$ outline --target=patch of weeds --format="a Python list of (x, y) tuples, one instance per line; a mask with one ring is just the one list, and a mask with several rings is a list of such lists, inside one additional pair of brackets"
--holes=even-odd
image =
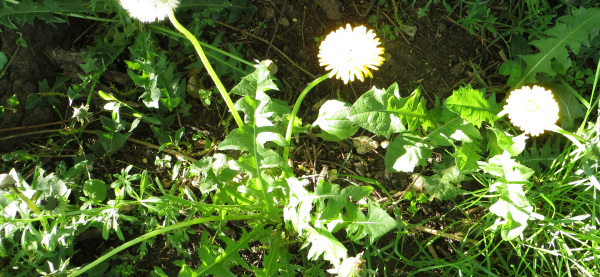
[[(220, 7), (201, 12), (190, 26), (194, 34), (178, 23), (170, 9), (167, 18), (193, 45), (162, 24), (141, 25), (123, 14), (106, 20), (105, 35), (96, 37), (96, 42), (84, 56), (80, 83), (62, 87), (69, 104), (65, 129), (59, 139), (77, 144), (78, 153), (53, 165), (44, 162), (44, 155), (20, 150), (2, 156), (15, 167), (0, 175), (0, 231), (0, 275), (30, 275), (51, 274), (75, 276), (96, 271), (106, 276), (137, 275), (145, 269), (165, 277), (161, 268), (137, 269), (137, 265), (158, 236), (164, 234), (164, 246), (175, 250), (179, 259), (174, 262), (181, 275), (218, 276), (251, 275), (266, 276), (290, 274), (354, 276), (414, 274), (435, 270), (451, 275), (488, 276), (562, 275), (574, 273), (591, 276), (598, 275), (597, 203), (600, 130), (597, 117), (599, 68), (589, 71), (576, 53), (598, 58), (596, 46), (598, 8), (570, 9), (571, 15), (561, 15), (551, 29), (545, 24), (528, 44), (537, 47), (536, 53), (525, 53), (498, 68), (508, 77), (507, 84), (516, 88), (505, 101), (483, 89), (465, 85), (453, 91), (451, 96), (428, 105), (420, 87), (406, 95), (396, 82), (386, 88), (372, 87), (352, 103), (329, 99), (320, 107), (316, 121), (309, 125), (298, 117), (302, 101), (319, 82), (335, 77), (346, 83), (370, 77), (381, 64), (383, 51), (371, 30), (361, 27), (337, 30), (347, 37), (359, 37), (351, 43), (324, 38), (320, 62), (334, 69), (307, 85), (292, 107), (281, 99), (267, 60), (254, 65), (239, 59), (241, 48), (229, 47), (229, 53), (217, 50), (225, 34), (215, 33), (212, 58), (219, 64), (213, 69), (201, 45), (196, 38), (205, 25), (226, 14), (231, 21), (239, 18), (249, 1), (224, 1)], [(422, 192), (407, 191), (402, 199), (395, 199), (378, 181), (361, 176), (331, 173), (308, 177), (291, 166), (298, 147), (292, 137), (303, 133), (324, 141), (338, 142), (351, 140), (361, 129), (389, 142), (382, 159), (388, 171), (411, 173), (422, 182)], [(235, 121), (220, 141), (196, 130), (191, 135), (180, 119), (193, 116), (187, 94), (190, 68), (203, 66)], [(70, 264), (76, 245), (86, 231), (97, 229), (102, 240), (117, 242), (87, 264)], [(461, 22), (475, 31), (485, 31), (500, 36), (497, 18), (489, 8), (471, 6), (470, 17)], [(123, 147), (131, 143), (156, 150), (154, 164), (140, 169), (134, 157), (126, 162)], [(103, 85), (100, 77), (120, 61), (131, 81), (124, 89)], [(418, 219), (419, 206), (450, 202), (454, 208), (435, 218)], [(194, 159), (188, 136), (214, 151)], [(94, 107), (93, 103), (103, 110), (81, 117), (69, 113), (77, 107)], [(228, 92), (219, 78), (240, 74), (238, 83)], [(402, 200), (410, 200), (409, 217), (397, 207)], [(178, 65), (192, 53), (197, 54), (201, 61)], [(28, 8), (30, 1), (18, 5), (5, 1), (2, 7)], [(382, 204), (374, 197), (376, 189), (388, 197)], [(117, 171), (103, 170), (103, 164), (120, 164)], [(49, 21), (63, 19), (62, 15), (49, 14)], [(4, 17), (10, 26), (20, 17)], [(62, 100), (45, 98), (40, 105)], [(337, 60), (340, 48), (348, 56)], [(565, 77), (558, 83), (545, 77)], [(142, 131), (147, 140), (134, 139)], [(522, 86), (535, 83), (546, 88)], [(123, 251), (141, 243), (137, 250)], [(193, 244), (195, 253), (183, 246)], [(191, 259), (201, 261), (193, 265), (186, 263)], [(188, 228), (198, 224), (198, 233)], [(365, 64), (345, 64), (357, 60)]]

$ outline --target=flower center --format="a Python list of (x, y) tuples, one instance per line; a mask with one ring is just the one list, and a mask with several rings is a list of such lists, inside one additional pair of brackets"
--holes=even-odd
[(529, 100), (524, 103), (524, 105), (525, 111), (530, 112), (534, 112), (538, 110), (540, 108), (534, 100)]

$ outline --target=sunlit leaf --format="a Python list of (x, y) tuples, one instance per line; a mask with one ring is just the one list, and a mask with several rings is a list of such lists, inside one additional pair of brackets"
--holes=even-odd
[(497, 114), (502, 110), (502, 105), (495, 100), (495, 94), (486, 99), (482, 91), (474, 89), (469, 86), (465, 87), (462, 87), (454, 91), (452, 95), (446, 99), (444, 103), (445, 107), (457, 114), (475, 126), (480, 127), (483, 122), (488, 122), (492, 127), (494, 124), (497, 119)]
[(344, 102), (336, 100), (329, 100), (322, 105), (319, 110), (319, 114), (317, 119), (312, 125), (317, 126), (322, 130), (322, 133), (318, 135), (325, 140), (332, 141), (338, 141), (346, 139), (355, 134), (358, 128), (353, 122), (348, 119), (348, 113), (350, 109), (350, 105)]
[(432, 150), (425, 144), (412, 137), (399, 135), (390, 142), (385, 157), (385, 162), (386, 168), (401, 172), (412, 172), (416, 166), (422, 166), (426, 165), (426, 160), (432, 155)]

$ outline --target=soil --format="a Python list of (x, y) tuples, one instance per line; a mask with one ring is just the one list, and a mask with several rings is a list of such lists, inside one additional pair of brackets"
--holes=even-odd
[[(413, 26), (417, 29), (413, 36), (404, 32), (392, 33), (396, 39), (380, 34), (386, 60), (379, 70), (374, 72), (374, 78), (345, 85), (340, 80), (329, 79), (317, 86), (304, 101), (301, 116), (306, 123), (315, 121), (319, 103), (324, 99), (341, 99), (351, 103), (371, 87), (386, 88), (397, 81), (403, 96), (408, 95), (420, 85), (429, 105), (433, 105), (436, 98), (443, 99), (460, 86), (470, 84), (476, 87), (502, 90), (503, 80), (495, 74), (500, 59), (498, 52), (501, 45), (489, 45), (486, 39), (471, 34), (455, 23), (456, 18), (439, 10), (432, 10), (424, 17), (418, 18), (415, 8), (403, 3), (400, 16), (405, 26)], [(234, 43), (245, 43), (246, 60), (272, 59), (278, 67), (276, 77), (283, 82), (282, 97), (292, 104), (304, 86), (325, 72), (318, 62), (318, 40), (347, 23), (381, 29), (388, 25), (393, 28), (394, 10), (381, 10), (369, 1), (339, 1), (338, 10), (342, 19), (329, 19), (325, 10), (314, 1), (254, 0), (259, 12), (235, 25), (236, 30), (217, 24), (214, 29), (226, 31), (223, 41)], [(66, 69), (51, 58), (48, 52), (53, 49), (61, 49), (67, 52), (76, 52), (92, 42), (87, 31), (94, 23), (72, 18), (69, 23), (51, 26), (38, 21), (15, 31), (2, 26), (0, 51), (16, 55), (0, 82), (0, 104), (16, 93), (19, 103), (15, 111), (6, 111), (0, 122), (0, 137), (26, 132), (39, 131), (58, 128), (54, 125), (35, 127), (40, 124), (57, 122), (68, 106), (68, 99), (63, 99), (53, 106), (39, 106), (29, 110), (24, 109), (27, 96), (38, 92), (39, 83), (46, 78), (51, 84), (58, 74), (65, 75)], [(343, 143), (328, 143), (301, 135), (296, 152), (292, 152), (296, 165), (307, 167), (311, 174), (338, 168), (347, 155), (350, 145)], [(391, 173), (385, 170), (383, 159), (386, 149), (378, 148), (363, 155), (356, 154), (348, 160), (344, 172), (374, 178), (391, 192), (398, 192), (394, 197), (401, 197), (413, 180), (411, 174)], [(455, 201), (434, 201), (419, 205), (419, 212), (409, 215), (410, 224), (433, 218), (424, 226), (442, 231), (450, 222), (459, 220), (464, 216), (454, 210)], [(170, 276), (175, 276), (180, 268), (172, 263), (183, 256), (159, 243), (165, 239), (158, 237), (146, 256), (136, 266), (140, 273), (152, 271), (154, 266), (160, 267)], [(149, 168), (152, 163), (141, 163), (142, 158), (153, 158), (155, 151), (129, 141), (110, 161), (104, 161), (103, 170), (114, 173), (120, 171), (123, 163), (132, 163), (141, 168)], [(193, 103), (194, 107), (190, 112), (201, 116), (183, 118), (184, 126), (197, 126), (221, 139), (225, 136), (220, 125), (221, 117), (202, 108), (201, 103)], [(115, 240), (98, 243), (98, 234), (91, 231), (90, 238), (82, 237), (77, 245), (80, 256), (72, 260), (72, 264), (79, 265), (90, 261), (110, 245), (118, 245), (123, 242)], [(40, 152), (47, 140), (48, 133), (0, 140), (0, 154), (25, 149)], [(431, 245), (440, 256), (452, 256), (458, 243), (448, 239), (438, 239)], [(424, 242), (433, 235), (422, 232), (407, 237), (402, 255), (412, 257), (415, 244)], [(378, 245), (387, 245), (396, 239), (395, 234), (389, 234), (378, 241)], [(21, 35), (29, 45), (18, 49), (15, 42)], [(393, 274), (405, 276), (411, 269), (403, 268)], [(375, 191), (374, 196), (377, 200), (386, 196), (380, 191)], [(400, 206), (401, 210), (407, 211), (409, 203), (405, 201)], [(367, 22), (371, 16), (376, 16), (376, 25)], [(248, 33), (264, 39), (267, 43), (247, 35)], [(374, 137), (375, 141), (382, 142), (386, 138)], [(183, 247), (193, 249), (193, 244), (189, 243)], [(393, 263), (386, 268), (400, 268)], [(249, 260), (260, 255), (247, 255)], [(360, 135), (372, 136), (367, 132), (363, 131)], [(427, 167), (421, 172), (427, 175)], [(246, 261), (253, 265), (257, 261)], [(145, 139), (138, 133), (138, 139)], [(129, 238), (138, 235), (133, 232)], [(289, 58), (279, 53), (278, 49)]]

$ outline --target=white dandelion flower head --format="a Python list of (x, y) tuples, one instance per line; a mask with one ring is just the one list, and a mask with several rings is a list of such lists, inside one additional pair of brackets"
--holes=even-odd
[(553, 130), (557, 128), (556, 123), (559, 118), (559, 107), (551, 91), (539, 86), (535, 85), (533, 87), (525, 86), (511, 92), (502, 111), (500, 112), (499, 116), (507, 114), (512, 124), (518, 127), (526, 133), (532, 136), (537, 136), (541, 134), (546, 130)]
[(325, 69), (330, 70), (330, 77), (335, 77), (342, 80), (346, 84), (356, 78), (363, 82), (365, 76), (369, 77), (373, 77), (371, 70), (378, 70), (378, 66), (382, 64), (385, 59), (382, 56), (385, 48), (377, 47), (381, 44), (373, 30), (369, 30), (364, 26), (360, 26), (353, 28), (347, 23), (346, 28), (342, 27), (331, 33), (324, 39), (320, 45), (319, 58), (320, 65), (326, 67)]
[(135, 18), (144, 23), (148, 23), (153, 22), (157, 20), (161, 21), (167, 17), (171, 10), (175, 10), (179, 4), (179, 0), (119, 0), (122, 7), (128, 12), (131, 17)]

